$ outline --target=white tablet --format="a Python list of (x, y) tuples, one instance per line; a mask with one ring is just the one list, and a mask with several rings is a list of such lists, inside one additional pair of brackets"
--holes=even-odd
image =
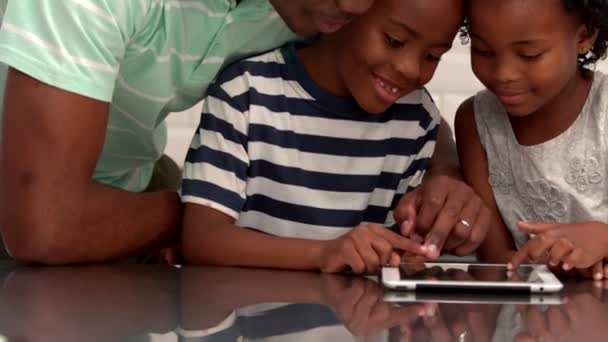
[(403, 263), (398, 267), (386, 266), (382, 268), (381, 277), (383, 285), (391, 290), (441, 291), (456, 291), (473, 293), (482, 292), (490, 292), (495, 294), (504, 293), (549, 293), (561, 291), (563, 285), (545, 265), (523, 265), (514, 271), (507, 270), (506, 265), (498, 264), (464, 263), (419, 263), (415, 264)]
[(558, 305), (562, 304), (562, 299), (559, 294), (555, 293), (497, 293), (485, 292), (475, 293), (449, 292), (445, 291), (441, 292), (400, 291), (399, 291), (386, 291), (383, 300), (387, 302), (405, 305), (412, 303), (421, 303), (456, 304), (489, 304), (496, 305), (511, 304), (534, 305)]

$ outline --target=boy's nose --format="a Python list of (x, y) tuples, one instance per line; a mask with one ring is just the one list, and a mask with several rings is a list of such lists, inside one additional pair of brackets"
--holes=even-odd
[(394, 65), (394, 69), (398, 72), (401, 77), (411, 84), (415, 83), (418, 84), (420, 80), (420, 65), (419, 61), (415, 58), (411, 57), (404, 57), (398, 59)]

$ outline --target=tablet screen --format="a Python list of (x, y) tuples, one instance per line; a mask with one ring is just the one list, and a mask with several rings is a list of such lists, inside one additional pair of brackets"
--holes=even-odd
[(412, 264), (404, 263), (399, 266), (401, 279), (414, 280), (432, 280), (471, 281), (502, 282), (518, 282), (539, 283), (543, 282), (534, 271), (534, 266), (521, 266), (514, 272), (508, 270), (506, 266), (494, 265), (471, 265), (465, 266), (459, 265), (451, 266), (448, 264), (435, 265), (431, 264)]

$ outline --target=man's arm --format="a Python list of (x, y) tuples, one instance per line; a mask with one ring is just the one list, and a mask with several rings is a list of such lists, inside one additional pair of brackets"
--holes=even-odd
[(20, 260), (52, 264), (104, 261), (134, 255), (167, 245), (177, 239), (181, 212), (178, 194), (169, 192), (147, 193), (132, 193), (93, 182), (91, 178), (103, 146), (108, 117), (108, 104), (49, 86), (11, 68), (7, 80), (3, 117), (2, 144), (0, 154), (0, 226), (5, 244), (12, 256)]
[(463, 177), (460, 171), (460, 167), (455, 142), (452, 136), (452, 131), (448, 123), (442, 118), (437, 135), (436, 146), (431, 160), (429, 169), (425, 175), (427, 179), (434, 177), (432, 176), (443, 175), (448, 176), (458, 180), (463, 180)]

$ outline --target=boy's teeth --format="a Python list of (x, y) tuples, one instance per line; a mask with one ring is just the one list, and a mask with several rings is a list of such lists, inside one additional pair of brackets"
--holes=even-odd
[(399, 89), (394, 87), (392, 88), (387, 85), (386, 84), (386, 83), (382, 81), (382, 80), (378, 78), (379, 83), (381, 87), (390, 92), (395, 93), (395, 94), (399, 92)]

